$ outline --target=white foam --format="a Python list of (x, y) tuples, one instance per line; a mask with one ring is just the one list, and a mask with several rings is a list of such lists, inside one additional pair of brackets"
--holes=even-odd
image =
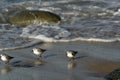
[(113, 15), (116, 16), (120, 16), (120, 9), (117, 10), (119, 11), (114, 12)]
[(50, 41), (52, 42), (67, 42), (78, 41), (82, 41), (95, 42), (119, 42), (120, 40), (119, 38), (111, 39), (105, 39), (93, 38), (84, 38), (78, 37), (80, 38), (70, 39), (66, 39), (56, 40)]
[[(95, 38), (89, 37), (91, 38), (85, 37), (80, 37), (74, 36), (72, 39), (71, 34), (73, 32), (70, 32), (65, 29), (55, 25), (49, 26), (51, 25), (47, 26), (49, 25), (30, 25), (25, 28), (23, 30), (22, 34), (20, 36), (24, 38), (27, 38), (38, 39), (44, 42), (63, 42), (78, 41), (82, 41), (97, 42), (113, 42), (120, 41), (119, 35), (118, 37), (108, 38), (103, 38), (105, 37), (101, 38)], [(109, 30), (108, 28), (107, 31)]]
[(25, 44), (21, 46), (12, 47), (0, 48), (0, 51), (12, 50), (25, 48), (30, 47), (34, 45), (42, 42), (43, 41), (37, 40), (35, 40), (27, 44)]
[(55, 39), (64, 38), (68, 37), (70, 35), (70, 31), (69, 33), (68, 31), (64, 29), (59, 27), (60, 26), (52, 26), (54, 25), (50, 26), (48, 26), (42, 25), (44, 26), (38, 25), (30, 25), (25, 28), (23, 30), (22, 34), (19, 36), (23, 37), (30, 38), (40, 39), (44, 41), (50, 41), (54, 39), (55, 37)]

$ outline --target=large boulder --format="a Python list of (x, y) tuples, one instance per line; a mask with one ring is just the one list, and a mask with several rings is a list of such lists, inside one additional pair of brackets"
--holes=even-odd
[(51, 12), (46, 11), (32, 10), (24, 10), (26, 11), (22, 11), (17, 13), (10, 17), (9, 16), (8, 22), (15, 25), (20, 25), (25, 26), (26, 25), (38, 23), (42, 24), (47, 23), (58, 23), (61, 19), (59, 15), (58, 17), (58, 15)]
[(116, 69), (104, 77), (108, 80), (120, 80), (120, 68), (119, 68), (117, 69)]

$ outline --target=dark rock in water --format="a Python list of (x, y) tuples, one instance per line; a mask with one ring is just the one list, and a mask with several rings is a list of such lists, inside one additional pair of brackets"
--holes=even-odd
[(120, 80), (120, 68), (119, 68), (117, 69), (116, 69), (104, 77), (108, 80)]
[(23, 26), (36, 23), (44, 24), (47, 23), (57, 23), (61, 20), (60, 16), (59, 16), (56, 14), (46, 11), (31, 10), (25, 10), (27, 11), (22, 11), (17, 13), (11, 17), (10, 16), (8, 20), (9, 22), (9, 23), (17, 25), (23, 25)]

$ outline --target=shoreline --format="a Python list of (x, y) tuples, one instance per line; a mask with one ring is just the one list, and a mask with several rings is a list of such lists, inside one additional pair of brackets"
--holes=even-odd
[[(99, 39), (99, 38), (89, 38), (89, 39), (86, 39), (86, 38), (75, 38), (75, 39), (70, 39), (70, 40), (67, 40), (67, 39), (61, 39), (61, 40), (53, 40), (53, 39), (45, 38), (45, 40), (39, 39), (36, 38), (36, 39), (35, 38), (24, 38), (24, 39), (35, 39), (35, 40), (32, 41), (32, 42), (28, 43), (29, 44), (21, 45), (21, 46), (16, 46), (16, 47), (6, 47), (6, 48), (0, 48), (0, 51), (6, 51), (6, 50), (16, 50), (16, 49), (28, 48), (28, 47), (31, 47), (33, 46), (40, 43), (69, 43), (69, 42), (86, 42), (86, 43), (89, 43), (90, 42), (90, 43), (93, 42), (93, 43), (96, 43), (97, 42), (97, 43), (120, 43), (120, 39), (119, 38), (115, 38), (115, 39), (108, 39), (108, 40), (107, 39)], [(43, 38), (44, 39), (44, 38)]]

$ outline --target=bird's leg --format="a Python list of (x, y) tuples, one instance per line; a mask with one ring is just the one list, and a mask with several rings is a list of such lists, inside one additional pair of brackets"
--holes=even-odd
[(38, 60), (41, 58), (38, 56), (37, 59)]
[(37, 57), (37, 60), (41, 60), (42, 56), (41, 55)]
[(6, 64), (7, 64), (10, 62), (8, 61), (3, 62)]
[(74, 56), (73, 58), (69, 58), (69, 62), (70, 61), (74, 60)]

